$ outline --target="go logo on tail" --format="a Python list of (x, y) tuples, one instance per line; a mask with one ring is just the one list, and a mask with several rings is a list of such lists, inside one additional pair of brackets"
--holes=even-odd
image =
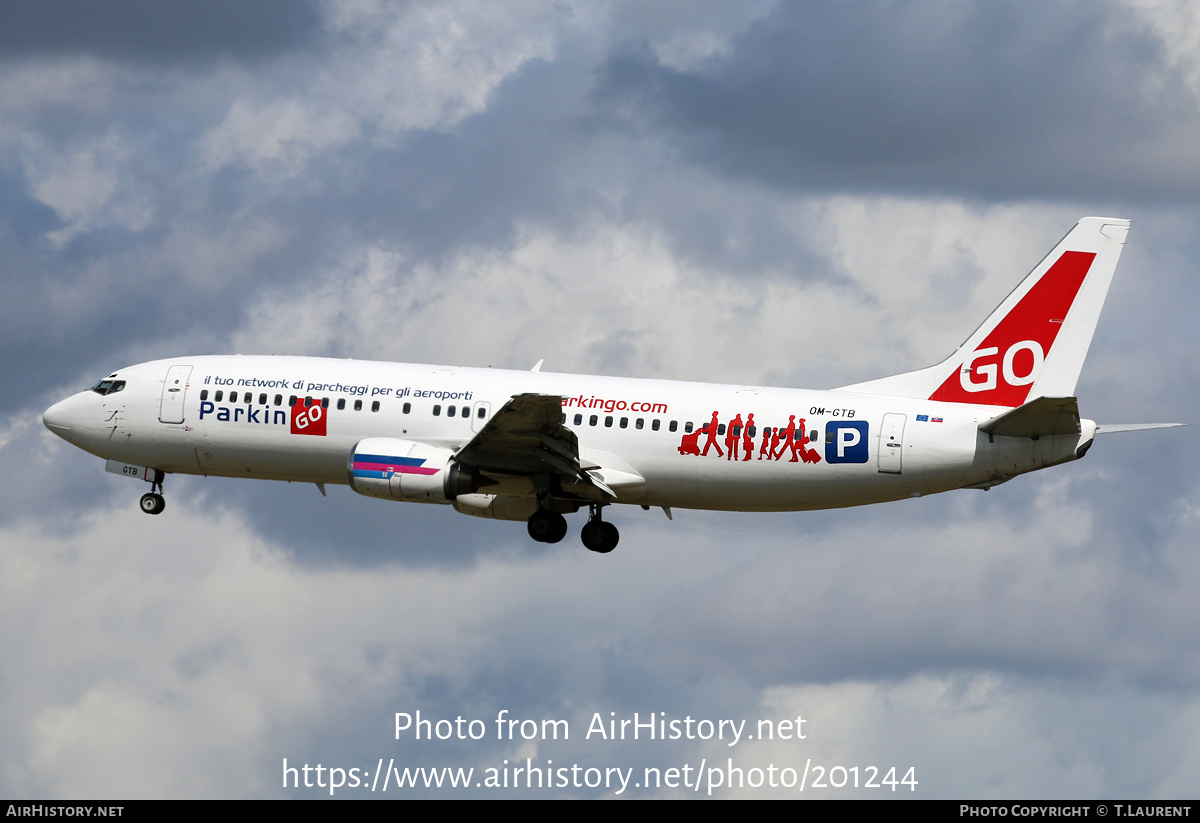
[[(1000, 370), (1004, 380), (1009, 386), (1022, 386), (1032, 384), (1040, 372), (1045, 360), (1045, 356), (1041, 344), (1033, 340), (1022, 340), (1010, 346), (1006, 351), (1000, 364)], [(960, 371), (960, 383), (964, 391), (975, 393), (997, 388), (997, 365), (996, 361), (976, 365), (979, 360), (999, 353), (999, 348), (994, 346), (976, 350)], [(1023, 357), (1019, 369), (1025, 373), (1018, 376), (1017, 356), (1022, 352), (1029, 352), (1030, 358)], [(973, 380), (973, 376), (983, 380)]]

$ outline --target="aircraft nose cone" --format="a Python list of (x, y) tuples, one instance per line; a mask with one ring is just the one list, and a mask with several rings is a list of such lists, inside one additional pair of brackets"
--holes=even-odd
[(44, 425), (51, 431), (61, 436), (65, 436), (70, 432), (71, 414), (71, 399), (69, 398), (53, 405), (43, 413), (42, 418)]

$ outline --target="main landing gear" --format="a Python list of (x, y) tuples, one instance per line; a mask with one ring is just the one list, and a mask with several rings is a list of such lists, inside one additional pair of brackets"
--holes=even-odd
[(152, 482), (152, 491), (143, 495), (140, 500), (140, 506), (142, 511), (148, 514), (157, 515), (163, 512), (165, 508), (165, 500), (162, 494), (162, 473), (158, 472), (158, 479)]
[(585, 548), (598, 553), (609, 553), (616, 547), (619, 541), (619, 531), (612, 523), (601, 520), (602, 505), (592, 504), (590, 508), (590, 514), (588, 522), (581, 530), (580, 536)]
[(566, 520), (562, 514), (541, 509), (537, 511), (529, 518), (527, 526), (529, 535), (536, 541), (547, 543), (556, 543), (561, 541), (566, 535), (568, 528)]
[[(597, 553), (609, 553), (616, 547), (619, 541), (619, 531), (614, 525), (601, 519), (602, 504), (592, 504), (589, 519), (579, 534), (585, 547)], [(542, 509), (534, 513), (527, 522), (528, 533), (536, 541), (546, 543), (558, 543), (565, 537), (567, 530), (567, 523), (562, 514)]]

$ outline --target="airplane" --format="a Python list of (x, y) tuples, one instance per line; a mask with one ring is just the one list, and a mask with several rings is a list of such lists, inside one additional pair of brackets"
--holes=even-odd
[(526, 523), (532, 539), (559, 543), (568, 531), (565, 515), (589, 509), (579, 536), (587, 549), (604, 554), (616, 548), (620, 532), (602, 513), (612, 503), (659, 507), (673, 520), (673, 510), (790, 511), (846, 507), (919, 497), (955, 489), (988, 489), (1021, 474), (1083, 458), (1099, 433), (1162, 428), (1184, 423), (1101, 425), (1080, 417), (1075, 389), (1131, 221), (1087, 216), (1071, 230), (951, 356), (928, 368), (824, 391), (548, 373), (538, 364), (526, 371), (281, 356), (192, 356), (153, 361), (121, 369), (46, 410), (42, 420), (52, 433), (106, 461), (106, 470), (151, 483), (140, 508), (153, 516), (164, 511), (163, 480), (171, 473), (295, 481), (348, 486), (359, 494), (390, 500), (450, 505), (461, 514)]

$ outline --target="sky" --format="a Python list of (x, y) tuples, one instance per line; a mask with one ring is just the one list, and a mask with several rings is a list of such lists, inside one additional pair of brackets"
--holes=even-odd
[[(544, 357), (546, 371), (825, 389), (924, 366), (946, 357), (1082, 215), (1129, 217), (1134, 223), (1078, 388), (1083, 415), (1102, 423), (1197, 421), (1200, 216), (1200, 9), (1182, 0), (1053, 3), (489, 2), (17, 0), (0, 6), (0, 380), (13, 389), (0, 397), (0, 796), (38, 798), (265, 798), (330, 796), (329, 785), (285, 789), (283, 764), (373, 772), (377, 765), (509, 771), (516, 765), (645, 770), (727, 764), (751, 775), (741, 787), (598, 786), (333, 791), (336, 797), (730, 797), (1195, 798), (1200, 760), (1200, 511), (1195, 428), (1100, 437), (1086, 459), (997, 486), (859, 509), (772, 514), (612, 510), (622, 543), (606, 557), (580, 547), (577, 516), (564, 543), (533, 544), (521, 523), (483, 522), (437, 506), (382, 503), (341, 488), (172, 475), (160, 518), (138, 512), (140, 488), (44, 429), (41, 411), (124, 365), (192, 353), (291, 354), (526, 369)], [(589, 727), (635, 716), (695, 722), (692, 738), (606, 740)], [(701, 739), (699, 724), (800, 718), (805, 739)], [(395, 717), (481, 721), (483, 739), (417, 740)], [(845, 787), (751, 786), (753, 769), (803, 770), (808, 763)], [(516, 720), (566, 720), (570, 739), (496, 739), (499, 715)], [(856, 787), (837, 768), (914, 775), (914, 787)]]

